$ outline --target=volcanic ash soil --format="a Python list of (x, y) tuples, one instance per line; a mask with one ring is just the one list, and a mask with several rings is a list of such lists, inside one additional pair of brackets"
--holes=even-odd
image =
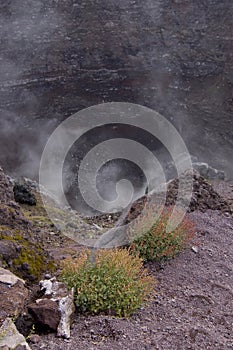
[[(120, 319), (108, 316), (93, 316), (76, 315), (72, 327), (70, 340), (65, 340), (58, 338), (53, 334), (41, 334), (39, 342), (35, 344), (30, 344), (32, 350), (42, 349), (61, 350), (78, 349), (87, 350), (96, 349), (100, 350), (115, 349), (156, 349), (160, 350), (201, 349), (230, 350), (233, 346), (232, 335), (233, 313), (233, 279), (232, 275), (233, 263), (232, 245), (233, 241), (233, 229), (232, 206), (233, 183), (220, 181), (211, 183), (195, 174), (193, 195), (188, 216), (196, 223), (196, 237), (192, 248), (187, 249), (174, 259), (164, 265), (156, 263), (148, 263), (147, 267), (157, 280), (153, 297), (149, 304), (128, 319)], [(17, 205), (14, 200), (12, 185), (2, 171), (0, 171), (0, 202), (2, 230), (7, 231), (6, 235), (13, 236), (15, 228), (24, 238), (30, 240), (36, 245), (39, 241), (44, 250), (44, 255), (50, 254), (53, 258), (60, 259), (70, 254), (74, 256), (82, 248), (67, 238), (62, 237), (49, 220), (45, 221), (45, 214), (39, 204), (30, 207), (25, 204)], [(172, 204), (176, 197), (177, 183), (175, 179), (170, 185), (168, 192), (167, 203)], [(146, 203), (143, 197), (131, 210), (129, 215), (137, 215)], [(9, 270), (13, 267), (9, 258)], [(34, 288), (32, 283), (30, 290)]]

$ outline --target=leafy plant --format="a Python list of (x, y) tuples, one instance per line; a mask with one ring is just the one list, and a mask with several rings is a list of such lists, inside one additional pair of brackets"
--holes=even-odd
[(84, 312), (113, 314), (120, 317), (128, 317), (136, 310), (142, 306), (148, 299), (153, 290), (155, 279), (147, 273), (143, 266), (143, 262), (139, 257), (130, 255), (127, 249), (113, 249), (111, 250), (98, 250), (95, 255), (95, 262), (93, 265), (89, 260), (90, 254), (90, 250), (83, 252), (80, 257), (74, 260), (70, 258), (63, 261), (63, 269), (61, 274), (61, 278), (67, 285), (70, 288), (74, 287), (76, 305), (79, 311)]
[(31, 328), (28, 335), (27, 334), (26, 340), (29, 340), (32, 335), (36, 334), (36, 328), (35, 324), (32, 324)]
[[(183, 250), (189, 244), (193, 237), (194, 233), (194, 226), (192, 222), (191, 222), (186, 215), (183, 220), (178, 227), (172, 229), (167, 232), (167, 227), (168, 223), (173, 207), (170, 207), (162, 212), (159, 218), (155, 223), (151, 225), (150, 229), (145, 229), (145, 226), (143, 222), (147, 219), (143, 217), (136, 223), (135, 231), (142, 233), (137, 236), (135, 240), (131, 243), (130, 247), (130, 251), (135, 255), (139, 255), (143, 260), (148, 261), (157, 261), (170, 259)], [(151, 219), (151, 213), (150, 216)]]

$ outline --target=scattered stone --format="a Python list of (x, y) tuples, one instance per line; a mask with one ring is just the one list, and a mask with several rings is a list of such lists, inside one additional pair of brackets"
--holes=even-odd
[(103, 228), (98, 225), (94, 223), (93, 222), (93, 226), (99, 230), (103, 230)]
[(191, 248), (194, 253), (198, 253), (199, 251), (198, 247), (194, 246)]
[(28, 337), (28, 342), (33, 344), (37, 344), (41, 341), (41, 337), (39, 335), (35, 334), (32, 335)]
[(18, 183), (15, 183), (13, 189), (15, 201), (22, 204), (27, 204), (32, 206), (36, 205), (36, 199), (34, 194), (32, 193), (27, 185)]
[(54, 277), (52, 278), (40, 281), (40, 287), (42, 292), (43, 290), (44, 294), (45, 295), (52, 295), (54, 293), (53, 288), (53, 283), (56, 282), (56, 278)]
[(70, 338), (70, 331), (71, 317), (75, 310), (74, 299), (74, 295), (73, 290), (68, 291), (66, 286), (62, 283), (57, 281), (55, 277), (53, 278), (44, 280), (40, 282), (41, 291), (45, 294), (41, 299), (35, 300), (37, 301), (29, 306), (29, 311), (40, 325), (43, 325), (50, 328), (51, 330), (56, 331), (57, 329), (57, 335), (66, 339)]
[(41, 337), (37, 334), (33, 334), (28, 337), (28, 342), (33, 344), (37, 344), (41, 341)]
[(26, 177), (21, 177), (20, 182), (21, 182), (31, 190), (38, 191), (40, 190), (38, 182), (32, 180)]
[(24, 336), (18, 332), (18, 331), (15, 325), (10, 318), (7, 318), (2, 325), (0, 329), (0, 348), (8, 348), (18, 350), (30, 350), (30, 348)]

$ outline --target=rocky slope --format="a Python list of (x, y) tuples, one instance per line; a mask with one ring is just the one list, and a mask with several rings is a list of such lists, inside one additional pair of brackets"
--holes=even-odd
[(20, 276), (27, 279), (30, 282), (38, 280), (44, 272), (53, 268), (53, 264), (48, 254), (44, 248), (44, 244), (46, 241), (47, 232), (45, 233), (36, 223), (33, 219), (25, 216), (28, 213), (22, 209), (15, 201), (13, 191), (13, 186), (1, 168), (0, 169), (0, 266), (11, 269)]
[(198, 248), (194, 250), (187, 250), (180, 255), (171, 263), (161, 267), (151, 264), (150, 269), (158, 282), (155, 288), (155, 296), (147, 307), (141, 310), (129, 319), (120, 319), (103, 316), (80, 316), (75, 319), (71, 332), (71, 338), (68, 342), (58, 339), (52, 334), (43, 336), (38, 344), (31, 345), (33, 350), (45, 349), (52, 350), (79, 349), (90, 350), (94, 349), (103, 350), (111, 349), (116, 350), (120, 348), (124, 350), (177, 350), (184, 349), (195, 350), (199, 349), (216, 350), (230, 350), (232, 346), (232, 297), (233, 291), (232, 268), (232, 238), (233, 220), (216, 211), (209, 211), (203, 213), (197, 211), (192, 214), (192, 219), (197, 223), (197, 236)]
[[(30, 348), (35, 349), (72, 349), (76, 348), (89, 349), (94, 347), (98, 349), (160, 349), (178, 349), (182, 348), (195, 350), (199, 348), (212, 349), (230, 349), (232, 345), (230, 337), (232, 318), (230, 311), (232, 300), (232, 268), (231, 249), (233, 236), (232, 205), (233, 184), (221, 181), (215, 182), (213, 186), (195, 172), (195, 185), (189, 215), (191, 220), (196, 223), (197, 231), (193, 249), (188, 249), (166, 265), (155, 263), (148, 264), (148, 268), (158, 281), (153, 299), (144, 309), (140, 310), (128, 320), (102, 316), (95, 317), (76, 315), (72, 327), (70, 340), (57, 339), (54, 334), (44, 334), (53, 329), (50, 323), (55, 320), (51, 316), (52, 311), (56, 317), (56, 325), (60, 322), (55, 300), (42, 299), (42, 295), (38, 288), (38, 279), (45, 276), (45, 272), (57, 275), (58, 269), (54, 264), (56, 260), (60, 260), (67, 256), (77, 256), (82, 247), (60, 234), (48, 218), (38, 196), (35, 184), (27, 180), (30, 190), (36, 198), (36, 205), (16, 204), (13, 189), (14, 181), (0, 169), (0, 264), (26, 279), (27, 284), (0, 267), (0, 291), (1, 299), (0, 326), (8, 316), (15, 320), (19, 331), (26, 336), (33, 331), (39, 332), (40, 336), (35, 335), (30, 337)], [(177, 179), (170, 183), (167, 204), (172, 204), (176, 197), (177, 187)], [(145, 202), (145, 196), (132, 210), (127, 219), (130, 220), (139, 213)], [(98, 224), (112, 225), (117, 216), (109, 224), (108, 217), (102, 218)], [(37, 325), (38, 318), (47, 324), (46, 332)], [(23, 313), (29, 304), (29, 310), (33, 310), (34, 319), (27, 313)], [(55, 286), (56, 299), (58, 294), (56, 280), (52, 279)], [(49, 289), (50, 281), (46, 280), (42, 282)], [(39, 296), (41, 304), (32, 303)]]

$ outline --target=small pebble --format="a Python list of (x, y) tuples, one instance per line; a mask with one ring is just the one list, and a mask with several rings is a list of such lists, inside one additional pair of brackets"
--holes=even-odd
[(33, 344), (37, 344), (41, 341), (41, 337), (39, 335), (35, 334), (34, 334), (30, 336), (29, 335), (28, 341)]
[(194, 253), (198, 253), (199, 251), (198, 247), (194, 246), (193, 245), (192, 250)]
[(18, 350), (27, 350), (28, 347), (25, 345), (21, 345), (21, 344), (17, 346), (13, 349)]
[(30, 269), (30, 267), (28, 263), (23, 263), (21, 266), (22, 270), (27, 271), (31, 270)]

